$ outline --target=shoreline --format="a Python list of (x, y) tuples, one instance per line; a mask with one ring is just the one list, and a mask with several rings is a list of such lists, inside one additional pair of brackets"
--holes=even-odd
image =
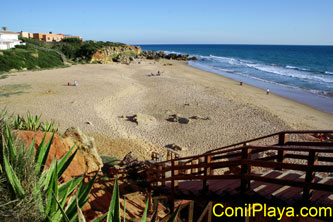
[[(60, 133), (72, 126), (78, 127), (85, 133), (94, 137), (100, 155), (116, 156), (120, 158), (132, 150), (141, 159), (147, 158), (151, 155), (151, 151), (164, 152), (165, 146), (174, 143), (184, 148), (181, 154), (186, 155), (199, 154), (212, 149), (280, 131), (292, 129), (330, 129), (333, 124), (333, 115), (273, 94), (266, 95), (266, 91), (246, 84), (241, 87), (238, 82), (218, 74), (191, 67), (184, 62), (164, 60), (158, 62), (144, 60), (139, 64), (124, 65), (120, 64), (93, 64), (77, 65), (63, 69), (45, 70), (37, 72), (21, 72), (0, 81), (0, 107), (22, 115), (29, 111), (34, 115), (42, 114), (42, 120), (55, 120), (59, 125)], [(203, 119), (191, 119), (188, 124), (167, 121), (174, 114), (187, 118), (195, 116)], [(147, 117), (142, 123), (136, 124), (120, 116), (132, 116), (140, 113)], [(66, 82), (72, 82), (78, 80), (79, 85), (75, 87), (68, 87)], [(158, 71), (163, 73), (159, 76), (150, 76)]]
[(206, 67), (201, 64), (197, 63), (196, 64), (190, 61), (191, 62), (187, 62), (187, 65), (202, 70), (217, 74), (222, 76), (233, 80), (237, 82), (237, 81), (242, 80), (243, 84), (248, 84), (261, 89), (265, 89), (269, 88), (271, 92), (284, 98), (286, 98), (291, 100), (308, 106), (327, 113), (333, 114), (333, 99), (323, 96), (312, 93), (307, 90), (271, 82), (267, 82), (260, 80), (254, 79), (250, 77), (244, 76), (237, 74), (229, 73), (216, 70), (215, 72), (211, 67)]

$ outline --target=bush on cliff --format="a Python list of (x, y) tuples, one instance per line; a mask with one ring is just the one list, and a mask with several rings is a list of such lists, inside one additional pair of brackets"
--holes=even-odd
[(66, 39), (66, 37), (62, 39), (61, 42), (68, 43), (81, 44), (82, 42), (82, 40), (78, 38), (74, 38), (68, 37), (70, 38), (67, 37)]
[(64, 65), (63, 62), (58, 54), (54, 52), (50, 52), (37, 49), (30, 46), (18, 46), (18, 47), (6, 50), (2, 50), (0, 56), (0, 72), (8, 72), (14, 69), (19, 71), (24, 69), (31, 70), (36, 69), (47, 68), (60, 67)]
[(100, 49), (104, 47), (117, 47), (126, 45), (122, 43), (107, 42), (97, 41), (99, 42), (93, 41), (86, 41), (82, 43), (75, 40), (71, 40), (69, 39), (57, 44), (56, 44), (51, 47), (54, 49), (56, 49), (62, 52), (66, 55), (66, 57), (72, 60), (79, 59), (86, 61), (90, 61), (91, 58), (94, 53)]

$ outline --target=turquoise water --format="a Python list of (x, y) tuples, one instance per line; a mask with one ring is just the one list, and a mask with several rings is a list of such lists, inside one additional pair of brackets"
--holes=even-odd
[(190, 61), (189, 65), (202, 69), (220, 74), (233, 79), (262, 88), (269, 88), (271, 92), (306, 104), (327, 112), (333, 113), (333, 46), (289, 46), (267, 45), (141, 45), (143, 50), (154, 50), (158, 51), (162, 50), (168, 53), (172, 53), (189, 54), (198, 58), (198, 61)]

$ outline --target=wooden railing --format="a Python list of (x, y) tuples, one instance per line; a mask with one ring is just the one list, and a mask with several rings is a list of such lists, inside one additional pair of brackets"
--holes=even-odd
[[(240, 186), (242, 193), (250, 189), (250, 181), (259, 181), (267, 183), (277, 184), (303, 188), (303, 199), (310, 200), (312, 189), (333, 192), (333, 185), (322, 184), (314, 180), (316, 173), (323, 172), (333, 172), (333, 144), (329, 138), (323, 141), (318, 140), (306, 141), (303, 140), (299, 141), (287, 141), (287, 135), (294, 134), (320, 134), (333, 135), (333, 130), (327, 130), (325, 131), (287, 131), (274, 134), (213, 150), (200, 155), (179, 158), (175, 158), (165, 161), (155, 162), (147, 171), (147, 178), (153, 187), (164, 186), (168, 183), (170, 183), (171, 192), (174, 193), (179, 181), (187, 181), (198, 180), (202, 181), (202, 190), (205, 191), (209, 189), (208, 180), (222, 180), (235, 179), (240, 180)], [(305, 174), (304, 180), (291, 180), (267, 177), (252, 171), (257, 167), (263, 169), (286, 170), (292, 170), (299, 171)], [(251, 145), (248, 143), (275, 136), (278, 137), (275, 145)]]

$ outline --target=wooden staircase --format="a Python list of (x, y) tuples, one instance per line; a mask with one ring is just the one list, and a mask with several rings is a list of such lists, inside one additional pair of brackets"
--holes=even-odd
[(323, 131), (285, 131), (215, 149), (199, 155), (184, 157), (173, 151), (167, 149), (167, 160), (163, 161), (159, 153), (152, 153), (152, 163), (147, 172), (147, 182), (151, 184), (151, 188), (155, 195), (166, 195), (175, 200), (179, 199), (217, 201), (226, 200), (261, 201), (295, 205), (304, 205), (333, 206), (333, 129)]

